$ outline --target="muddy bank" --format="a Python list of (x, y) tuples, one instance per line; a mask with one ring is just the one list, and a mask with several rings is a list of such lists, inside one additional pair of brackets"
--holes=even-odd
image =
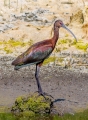
[[(70, 69), (66, 69), (62, 67), (58, 66), (51, 66), (48, 65), (41, 67), (40, 76), (40, 81), (44, 92), (48, 93), (54, 97), (54, 109), (51, 111), (56, 112), (57, 112), (60, 114), (67, 113), (65, 112), (74, 113), (74, 111), (86, 109), (88, 106), (88, 75), (87, 73), (83, 73), (79, 71), (76, 70), (76, 71)], [(12, 67), (11, 65), (11, 61), (15, 58), (9, 57), (4, 57), (4, 58), (0, 60), (0, 107), (6, 106), (11, 107), (17, 97), (22, 95), (24, 96), (34, 92), (37, 91), (37, 87), (35, 78), (34, 77), (35, 70), (35, 66), (32, 66), (20, 69), (19, 71), (14, 71), (13, 65)]]

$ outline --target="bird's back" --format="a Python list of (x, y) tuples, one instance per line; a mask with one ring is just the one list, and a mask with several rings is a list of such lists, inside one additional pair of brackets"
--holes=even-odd
[(34, 44), (25, 52), (16, 58), (12, 63), (12, 65), (17, 66), (21, 66), (27, 64), (31, 64), (32, 63), (33, 64), (38, 63), (42, 61), (48, 57), (52, 51), (53, 50), (51, 41), (49, 40), (45, 40)]

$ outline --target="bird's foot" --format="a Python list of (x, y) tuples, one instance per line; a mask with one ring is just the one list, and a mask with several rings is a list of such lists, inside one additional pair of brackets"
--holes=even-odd
[(39, 94), (40, 95), (44, 97), (46, 99), (47, 99), (46, 96), (48, 96), (52, 98), (54, 97), (48, 94), (49, 93), (42, 92), (38, 92)]
[(46, 96), (48, 96), (54, 99), (55, 98), (51, 95), (49, 95), (49, 94), (42, 91), (37, 91), (34, 93), (38, 92), (40, 94), (37, 96), (42, 96), (46, 99), (47, 99)]

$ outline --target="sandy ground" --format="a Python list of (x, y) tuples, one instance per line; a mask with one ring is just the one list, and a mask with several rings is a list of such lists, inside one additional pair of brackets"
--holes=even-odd
[[(55, 101), (58, 111), (60, 110), (60, 112), (71, 112), (77, 110), (86, 109), (88, 106), (88, 74), (86, 73), (76, 72), (72, 70), (64, 69), (60, 67), (56, 66), (43, 66), (42, 68), (41, 66), (40, 77), (40, 81), (44, 92), (48, 93), (54, 97), (53, 101)], [(10, 56), (6, 57), (6, 56), (4, 57), (0, 57), (0, 107), (7, 106), (11, 106), (14, 102), (16, 97), (23, 95), (27, 95), (36, 91), (37, 91), (37, 87), (36, 82), (34, 75), (35, 71), (35, 66), (32, 66), (20, 69), (19, 71), (14, 71), (14, 69), (12, 65), (11, 67), (11, 62), (15, 59)]]

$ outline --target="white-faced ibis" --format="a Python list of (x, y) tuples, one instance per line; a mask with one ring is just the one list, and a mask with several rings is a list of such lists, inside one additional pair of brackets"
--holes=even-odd
[(36, 67), (35, 76), (38, 88), (39, 95), (43, 95), (43, 96), (45, 95), (41, 87), (38, 76), (39, 74), (40, 67), (41, 67), (44, 60), (49, 57), (49, 56), (52, 52), (54, 49), (59, 36), (59, 28), (62, 27), (69, 31), (74, 37), (76, 40), (77, 40), (75, 36), (64, 24), (61, 20), (57, 20), (56, 22), (55, 20), (54, 27), (54, 34), (52, 38), (50, 39), (44, 40), (40, 42), (38, 42), (34, 44), (30, 47), (29, 48), (29, 49), (15, 59), (12, 63), (13, 66), (14, 64), (15, 68), (13, 69), (17, 70), (24, 66), (34, 64), (36, 64)]

